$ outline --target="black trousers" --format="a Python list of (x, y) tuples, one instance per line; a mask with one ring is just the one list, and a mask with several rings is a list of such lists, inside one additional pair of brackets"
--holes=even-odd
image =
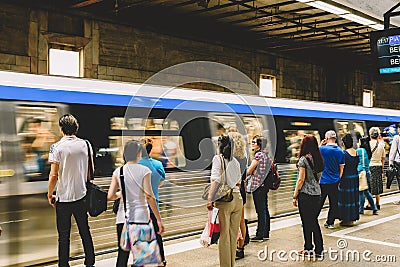
[(265, 237), (269, 237), (270, 227), (270, 216), (268, 206), (268, 196), (269, 188), (265, 185), (263, 184), (252, 193), (253, 195), (253, 199), (258, 219), (257, 229), (256, 232), (256, 236), (261, 238)]
[[(318, 216), (320, 211), (321, 202), (321, 198), (318, 194), (318, 196), (309, 195), (304, 193), (300, 193), (298, 197), (298, 204), (300, 215), (302, 221), (304, 241), (304, 249), (309, 251), (314, 249), (316, 254), (321, 254), (323, 250), (323, 241), (321, 231), (318, 220)], [(313, 245), (313, 238), (315, 247), (315, 249)]]
[(56, 220), (59, 239), (58, 240), (58, 254), (59, 260), (58, 267), (69, 267), (70, 243), (71, 219), (72, 215), (73, 215), (77, 224), (80, 236), (81, 237), (85, 255), (85, 259), (84, 264), (87, 266), (93, 266), (95, 262), (95, 258), (93, 242), (89, 228), (87, 211), (86, 206), (83, 199), (77, 201), (71, 202), (56, 202)]
[(336, 218), (338, 218), (338, 193), (339, 195), (338, 188), (338, 183), (333, 183), (335, 184), (321, 184), (321, 196), (320, 211), (321, 211), (325, 201), (328, 196), (329, 200), (329, 208), (328, 215), (326, 223), (330, 225), (333, 225)]

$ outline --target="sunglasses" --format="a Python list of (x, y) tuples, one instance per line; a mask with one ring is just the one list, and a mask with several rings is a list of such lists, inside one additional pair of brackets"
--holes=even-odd
[(253, 144), (257, 144), (257, 142), (255, 141), (250, 142)]

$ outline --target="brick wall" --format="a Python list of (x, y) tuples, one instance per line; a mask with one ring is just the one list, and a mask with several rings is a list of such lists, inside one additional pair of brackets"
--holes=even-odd
[[(186, 39), (137, 29), (133, 27), (56, 14), (52, 13), (50, 19), (47, 11), (31, 9), (0, 3), (0, 21), (2, 25), (0, 29), (0, 69), (31, 73), (46, 74), (48, 61), (47, 54), (49, 42), (44, 36), (51, 30), (64, 31), (68, 34), (82, 35), (91, 41), (84, 47), (84, 60), (83, 69), (84, 77), (108, 80), (143, 83), (154, 74), (173, 65), (193, 61), (210, 61), (225, 64), (241, 71), (257, 84), (261, 74), (276, 75), (277, 97), (344, 103), (361, 105), (363, 89), (371, 89), (375, 91), (376, 97), (374, 101), (375, 106), (400, 108), (400, 103), (391, 101), (396, 98), (400, 89), (399, 84), (387, 84), (372, 81), (371, 73), (353, 68), (344, 69), (315, 63), (315, 61), (279, 55), (221, 44), (212, 44), (188, 38)], [(257, 90), (230, 77), (226, 88), (198, 82), (185, 84), (189, 87), (204, 89), (226, 91), (230, 90), (248, 94), (258, 94)], [(61, 24), (68, 20), (73, 27), (67, 27), (56, 25), (59, 16)], [(337, 66), (346, 63), (336, 61)], [(193, 69), (194, 76), (199, 72)]]

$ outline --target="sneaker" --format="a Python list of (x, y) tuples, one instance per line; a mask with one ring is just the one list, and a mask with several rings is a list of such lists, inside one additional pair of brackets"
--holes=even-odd
[(253, 242), (263, 242), (264, 241), (263, 237), (260, 237), (257, 236), (250, 238), (250, 241)]
[(324, 226), (326, 228), (330, 229), (334, 229), (334, 225), (332, 224), (325, 223)]
[(400, 205), (400, 200), (398, 201), (394, 201), (393, 204), (398, 205)]
[(373, 215), (378, 215), (378, 211), (376, 210), (374, 210), (373, 213)]
[(263, 238), (263, 240), (269, 240), (269, 235), (265, 235)]

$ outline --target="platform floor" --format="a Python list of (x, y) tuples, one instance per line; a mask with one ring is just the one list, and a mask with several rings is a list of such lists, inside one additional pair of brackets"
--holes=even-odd
[[(298, 257), (295, 251), (302, 249), (303, 243), (303, 235), (299, 215), (272, 220), (271, 225), (272, 230), (270, 240), (259, 243), (250, 243), (245, 250), (245, 258), (236, 262), (238, 267), (245, 266), (277, 266), (283, 264), (287, 266), (392, 266), (399, 266), (400, 258), (400, 205), (393, 205), (393, 201), (400, 200), (400, 194), (381, 198), (381, 209), (378, 216), (372, 215), (372, 211), (365, 211), (358, 222), (353, 227), (342, 227), (337, 220), (334, 229), (327, 229), (323, 227), (327, 214), (326, 210), (320, 214), (320, 221), (324, 242), (324, 247), (327, 251), (323, 259), (305, 258)], [(200, 247), (199, 236), (189, 238), (167, 242), (165, 248), (168, 265), (172, 267), (189, 266), (214, 267), (219, 266), (217, 244), (207, 248)], [(97, 257), (96, 267), (115, 266), (116, 254)], [(250, 225), (250, 234), (254, 234), (256, 225)], [(75, 266), (84, 267), (80, 262), (74, 262)]]

